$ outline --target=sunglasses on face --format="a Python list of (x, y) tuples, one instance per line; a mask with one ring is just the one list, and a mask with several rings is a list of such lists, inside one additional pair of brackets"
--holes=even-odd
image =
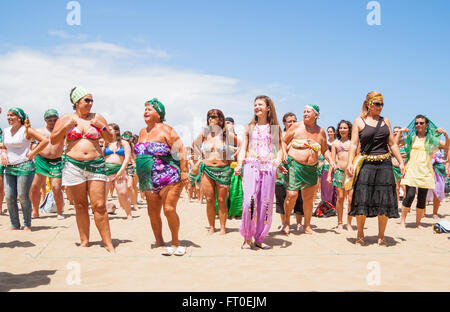
[(383, 107), (384, 105), (384, 103), (380, 102), (375, 102), (372, 104), (378, 107)]
[(52, 123), (57, 121), (57, 119), (48, 119), (45, 121), (50, 122)]
[(84, 99), (84, 102), (88, 104), (92, 103), (95, 101), (92, 99)]
[(426, 123), (424, 122), (415, 122), (415, 125), (423, 125)]
[(216, 119), (219, 117), (216, 115), (212, 115), (208, 116), (208, 119)]

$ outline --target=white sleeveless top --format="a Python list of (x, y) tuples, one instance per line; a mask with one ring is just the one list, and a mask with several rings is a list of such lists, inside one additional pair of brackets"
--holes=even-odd
[(9, 128), (4, 129), (3, 140), (4, 144), (7, 149), (7, 155), (10, 165), (16, 165), (24, 162), (30, 160), (26, 156), (30, 150), (31, 140), (26, 139), (25, 132), (25, 126), (21, 126), (21, 128), (16, 132), (14, 136), (12, 136), (11, 131), (12, 127), (7, 127)]

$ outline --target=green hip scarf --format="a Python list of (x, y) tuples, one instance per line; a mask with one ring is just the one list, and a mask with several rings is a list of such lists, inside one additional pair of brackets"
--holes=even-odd
[(225, 166), (217, 167), (207, 166), (202, 163), (200, 169), (201, 172), (205, 172), (206, 175), (218, 183), (224, 185), (228, 186), (231, 185), (231, 178), (233, 174), (233, 169), (228, 165), (229, 166)]
[(51, 178), (62, 178), (62, 166), (63, 168), (62, 158), (50, 159), (45, 158), (39, 155), (36, 155), (35, 163), (36, 173), (37, 174)]
[(139, 184), (139, 189), (142, 191), (148, 191), (146, 190), (152, 191), (154, 187), (153, 184), (153, 178), (152, 180), (153, 170), (152, 172), (154, 162), (156, 157), (162, 160), (167, 164), (171, 165), (177, 169), (179, 175), (181, 176), (180, 162), (174, 159), (171, 155), (167, 156), (140, 155), (137, 155), (136, 160), (136, 172), (138, 176)]
[(277, 176), (275, 184), (277, 185), (281, 185), (284, 186), (285, 184), (285, 177), (286, 175), (279, 172), (279, 169), (277, 172)]
[(439, 163), (437, 162), (433, 164), (433, 167), (436, 172), (437, 173), (442, 176), (445, 177), (446, 177), (446, 172), (445, 165), (443, 163)]
[(103, 157), (94, 160), (82, 161), (76, 160), (68, 156), (65, 156), (64, 159), (70, 163), (81, 169), (92, 173), (105, 175), (106, 174), (106, 170), (105, 161)]
[(337, 168), (334, 174), (333, 181), (332, 185), (339, 188), (343, 188), (343, 184), (345, 172), (343, 169)]
[(5, 166), (0, 164), (0, 176), (3, 176), (4, 174), (5, 169), (6, 167)]
[(27, 175), (31, 175), (35, 173), (35, 167), (33, 161), (29, 160), (15, 165), (8, 165), (6, 166), (4, 174), (6, 175), (21, 176)]
[(106, 174), (108, 176), (114, 175), (115, 174), (121, 169), (122, 165), (111, 163), (106, 162), (105, 164)]
[(317, 169), (318, 165), (316, 164), (312, 166), (308, 165), (301, 164), (299, 163), (289, 156), (288, 157), (288, 162), (287, 166), (288, 172), (286, 176), (286, 189), (292, 191), (301, 190), (310, 187), (315, 186), (318, 182), (318, 171)]
[(192, 187), (195, 187), (196, 183), (198, 185), (201, 179), (201, 172), (199, 169), (199, 173), (196, 175), (189, 173), (189, 178), (191, 182)]
[(393, 166), (392, 165), (395, 181), (396, 182), (401, 181), (402, 177), (401, 171), (399, 167)]

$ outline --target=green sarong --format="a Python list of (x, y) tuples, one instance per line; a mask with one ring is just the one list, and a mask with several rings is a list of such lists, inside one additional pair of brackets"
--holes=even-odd
[(288, 155), (288, 161), (287, 166), (288, 172), (286, 176), (285, 185), (286, 189), (292, 191), (301, 190), (310, 187), (315, 186), (318, 182), (318, 171), (317, 169), (318, 165), (316, 164), (312, 166), (306, 165), (301, 164), (297, 162), (292, 158)]
[(446, 177), (446, 169), (444, 164), (442, 163), (435, 162), (433, 165), (434, 170), (440, 175), (444, 177)]
[(284, 186), (285, 182), (285, 174), (282, 174), (278, 169), (277, 174), (277, 175), (275, 183), (276, 185), (280, 185)]
[(33, 161), (29, 160), (15, 165), (8, 165), (6, 166), (4, 174), (6, 175), (21, 176), (27, 175), (31, 175), (35, 173), (35, 167)]
[(189, 173), (189, 179), (191, 182), (192, 187), (195, 187), (196, 183), (198, 186), (201, 180), (201, 170), (198, 171), (200, 172), (196, 175), (195, 175), (191, 173)]
[(4, 174), (5, 169), (6, 167), (5, 166), (0, 164), (0, 176), (3, 176)]
[(138, 176), (139, 183), (139, 187), (141, 191), (151, 191), (154, 189), (152, 176), (153, 174), (153, 166), (156, 157), (162, 160), (166, 163), (176, 168), (178, 172), (179, 176), (181, 176), (180, 162), (174, 159), (171, 155), (165, 156), (141, 155), (137, 155), (136, 160), (136, 172)]
[(60, 158), (52, 159), (48, 159), (43, 157), (39, 155), (36, 155), (35, 163), (36, 173), (37, 174), (51, 178), (62, 178), (62, 170), (63, 166), (62, 159)]
[(202, 163), (200, 169), (200, 171), (205, 172), (206, 175), (218, 183), (224, 185), (228, 186), (231, 185), (231, 178), (233, 174), (233, 169), (228, 165), (229, 166), (225, 166), (217, 167), (207, 166)]
[(395, 166), (392, 166), (394, 175), (395, 181), (396, 182), (400, 181), (402, 178), (402, 176), (400, 168)]
[(240, 175), (234, 175), (234, 168), (233, 173), (231, 179), (231, 184), (227, 200), (228, 213), (228, 217), (242, 217), (243, 192), (242, 179)]
[(333, 181), (332, 185), (339, 188), (343, 188), (343, 184), (345, 173), (346, 172), (342, 169), (338, 168), (335, 172), (333, 177)]
[(103, 157), (94, 160), (82, 161), (76, 160), (70, 157), (66, 156), (65, 156), (63, 161), (67, 161), (71, 163), (81, 169), (92, 173), (105, 175), (106, 174), (106, 170), (105, 161)]
[(105, 164), (106, 174), (108, 176), (114, 175), (115, 174), (121, 169), (122, 165), (118, 164), (110, 163), (106, 162)]

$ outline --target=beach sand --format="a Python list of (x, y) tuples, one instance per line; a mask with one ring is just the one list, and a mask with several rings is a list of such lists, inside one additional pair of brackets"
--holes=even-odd
[[(124, 211), (120, 208), (115, 215), (109, 215), (113, 241), (116, 246), (116, 255), (111, 255), (103, 248), (99, 234), (91, 217), (91, 246), (87, 248), (78, 247), (79, 239), (73, 206), (65, 205), (66, 220), (58, 221), (55, 214), (41, 214), (41, 218), (32, 220), (33, 232), (7, 230), (10, 226), (9, 216), (0, 215), (0, 291), (102, 291), (200, 292), (295, 291), (449, 291), (450, 235), (433, 233), (432, 206), (427, 206), (427, 216), (423, 221), (424, 229), (415, 229), (415, 207), (407, 217), (407, 230), (399, 230), (400, 219), (390, 219), (386, 231), (386, 239), (390, 246), (382, 247), (377, 245), (377, 218), (367, 219), (365, 232), (367, 245), (363, 247), (354, 244), (356, 235), (356, 219), (352, 220), (355, 232), (338, 234), (334, 230), (338, 217), (312, 219), (313, 229), (318, 233), (311, 235), (299, 234), (295, 229), (295, 218), (290, 219), (292, 224), (291, 236), (284, 236), (276, 229), (280, 224), (280, 217), (274, 211), (271, 231), (265, 242), (275, 247), (270, 250), (241, 250), (242, 238), (239, 232), (240, 220), (227, 220), (228, 233), (224, 236), (217, 234), (207, 236), (206, 206), (195, 201), (189, 202), (184, 192), (177, 209), (181, 220), (180, 237), (183, 246), (187, 246), (187, 254), (182, 257), (161, 255), (154, 247), (154, 238), (147, 214), (146, 205), (141, 205), (131, 221), (126, 220)], [(445, 198), (439, 211), (442, 218), (450, 218), (450, 198)], [(170, 243), (170, 233), (163, 215), (163, 232), (166, 242)]]

